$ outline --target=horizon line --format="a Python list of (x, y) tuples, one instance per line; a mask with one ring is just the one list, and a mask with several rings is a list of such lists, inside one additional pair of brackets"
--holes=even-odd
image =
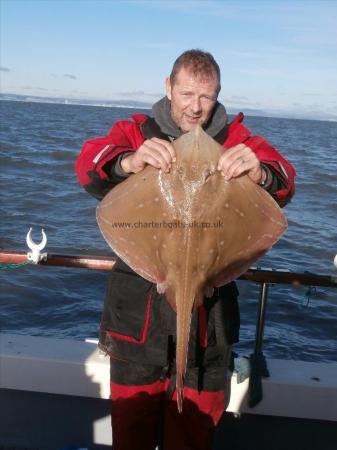
[[(89, 99), (82, 98), (54, 97), (20, 94), (0, 92), (0, 101), (14, 101), (28, 103), (63, 104), (61, 105), (80, 106), (109, 107), (132, 109), (151, 109), (153, 103), (134, 100), (127, 100), (123, 99), (115, 100)], [(284, 111), (283, 113), (276, 112), (260, 109), (248, 108), (239, 108), (235, 107), (226, 107), (228, 114), (235, 115), (242, 111), (243, 112), (245, 116), (287, 119), (296, 120), (305, 120), (329, 122), (337, 122), (337, 117), (323, 118), (314, 118), (306, 116), (301, 117), (301, 113), (293, 113)], [(235, 110), (235, 112), (230, 112), (231, 108)], [(3, 98), (8, 96), (14, 98)], [(244, 113), (245, 109), (248, 113)]]

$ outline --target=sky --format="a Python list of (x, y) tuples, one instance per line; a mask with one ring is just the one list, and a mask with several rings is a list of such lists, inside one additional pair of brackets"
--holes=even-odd
[(0, 60), (1, 92), (36, 96), (107, 100), (140, 101), (152, 104), (164, 95), (164, 81), (169, 74), (174, 61), (184, 50), (198, 48), (211, 52), (219, 64), (222, 75), (222, 88), (219, 98), (229, 111), (263, 111), (270, 115), (337, 120), (337, 0), (297, 1), (284, 1), (169, 0), (144, 1), (140, 0), (0, 0), (1, 39)]

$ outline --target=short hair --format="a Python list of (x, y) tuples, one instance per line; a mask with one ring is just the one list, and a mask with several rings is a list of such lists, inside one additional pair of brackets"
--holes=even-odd
[(174, 63), (170, 76), (171, 86), (175, 83), (178, 72), (183, 68), (184, 68), (194, 75), (195, 77), (205, 79), (217, 77), (219, 84), (220, 89), (220, 70), (219, 66), (212, 55), (208, 52), (205, 52), (199, 49), (192, 49), (186, 51), (179, 56)]

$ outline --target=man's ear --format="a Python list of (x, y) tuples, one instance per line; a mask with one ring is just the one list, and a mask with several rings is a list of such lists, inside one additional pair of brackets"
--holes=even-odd
[(171, 100), (172, 97), (171, 92), (171, 82), (169, 77), (167, 78), (166, 79), (166, 83), (165, 81), (166, 87), (166, 95), (169, 100)]

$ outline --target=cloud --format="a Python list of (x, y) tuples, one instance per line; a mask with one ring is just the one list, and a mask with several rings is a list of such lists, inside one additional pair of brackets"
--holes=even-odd
[(23, 88), (21, 89), (27, 90), (31, 90), (33, 87), (30, 85), (26, 85), (21, 87)]
[(12, 70), (6, 67), (0, 66), (0, 71), (6, 72), (10, 72)]
[(64, 77), (69, 78), (75, 80), (77, 79), (77, 76), (70, 74), (64, 74)]
[(145, 92), (141, 90), (139, 90), (137, 91), (120, 92), (117, 94), (121, 96), (126, 96), (126, 97), (130, 96), (134, 96), (137, 95), (137, 96), (141, 95), (141, 96), (145, 95)]
[(136, 91), (119, 92), (114, 95), (116, 95), (129, 98), (140, 97), (158, 98), (163, 96), (163, 93), (147, 93), (141, 90), (134, 90)]
[(232, 100), (248, 100), (248, 97), (244, 96), (234, 95), (230, 97)]
[(320, 94), (316, 93), (304, 93), (301, 95), (306, 96), (311, 96), (309, 97), (316, 96), (320, 96)]
[(228, 105), (240, 105), (253, 108), (257, 107), (259, 108), (263, 105), (259, 102), (255, 101), (250, 101), (247, 97), (243, 96), (235, 96), (235, 95), (228, 98), (222, 96), (219, 100)]
[(325, 105), (321, 103), (313, 103), (308, 105), (307, 106), (307, 107), (313, 109), (311, 110), (324, 109)]

